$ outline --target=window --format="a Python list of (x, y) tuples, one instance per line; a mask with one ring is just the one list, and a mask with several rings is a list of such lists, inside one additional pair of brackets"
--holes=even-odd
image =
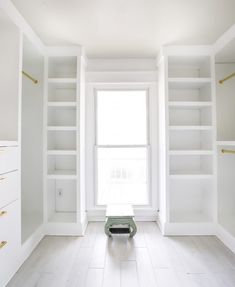
[(96, 152), (97, 204), (103, 205), (110, 203), (129, 203), (135, 205), (147, 205), (149, 202), (148, 182), (148, 161), (149, 155), (148, 137), (147, 90), (99, 90), (96, 95)]

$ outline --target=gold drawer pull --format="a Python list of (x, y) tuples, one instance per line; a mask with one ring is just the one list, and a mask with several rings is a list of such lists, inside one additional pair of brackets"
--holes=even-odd
[(1, 177), (0, 180), (1, 181), (5, 180), (5, 177)]
[(5, 149), (0, 149), (0, 153), (4, 153), (5, 151)]
[(7, 213), (7, 211), (1, 211), (0, 213), (0, 217), (6, 215)]
[(7, 243), (7, 241), (4, 241), (0, 242), (0, 249), (2, 249)]

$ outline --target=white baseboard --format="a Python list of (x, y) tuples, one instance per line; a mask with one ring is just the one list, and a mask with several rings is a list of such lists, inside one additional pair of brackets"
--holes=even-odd
[(26, 241), (22, 244), (19, 250), (19, 255), (18, 253), (15, 259), (14, 266), (12, 266), (12, 272), (11, 276), (9, 280), (10, 281), (17, 271), (25, 261), (31, 254), (43, 238), (45, 235), (44, 225), (42, 224)]
[(86, 229), (88, 224), (88, 219), (87, 215), (86, 215), (82, 223), (81, 224), (81, 235), (84, 236), (85, 234)]
[(78, 223), (48, 223), (46, 224), (45, 225), (45, 235), (58, 236), (82, 236), (84, 233), (85, 226), (84, 228), (83, 225)]
[(164, 227), (161, 220), (160, 216), (158, 215), (156, 218), (156, 222), (162, 234), (165, 235), (165, 232)]
[(217, 224), (217, 229), (216, 236), (231, 250), (234, 254), (235, 252), (235, 237), (233, 236), (225, 229), (219, 224)]

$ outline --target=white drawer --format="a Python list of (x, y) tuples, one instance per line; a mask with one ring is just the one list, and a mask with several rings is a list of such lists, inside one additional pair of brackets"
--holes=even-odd
[(19, 198), (19, 179), (18, 175), (19, 175), (18, 171), (13, 171), (15, 172), (12, 172), (0, 175), (0, 208), (1, 208), (7, 205), (15, 200)]
[(10, 278), (15, 270), (13, 270), (19, 255), (21, 238), (20, 240), (20, 206), (19, 199), (4, 208), (0, 210), (0, 264), (1, 268), (0, 277), (0, 286), (5, 286), (5, 284)]
[(18, 169), (18, 147), (0, 147), (0, 174), (6, 173)]

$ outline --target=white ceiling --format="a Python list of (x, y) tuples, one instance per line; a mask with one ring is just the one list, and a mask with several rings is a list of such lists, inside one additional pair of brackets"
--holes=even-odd
[(79, 44), (84, 46), (88, 57), (132, 57), (155, 57), (160, 46), (167, 44), (212, 44), (223, 33), (231, 26), (235, 23), (235, 0), (32, 0), (28, 1), (24, 0), (12, 0), (16, 7), (40, 37), (46, 45), (64, 45)]

